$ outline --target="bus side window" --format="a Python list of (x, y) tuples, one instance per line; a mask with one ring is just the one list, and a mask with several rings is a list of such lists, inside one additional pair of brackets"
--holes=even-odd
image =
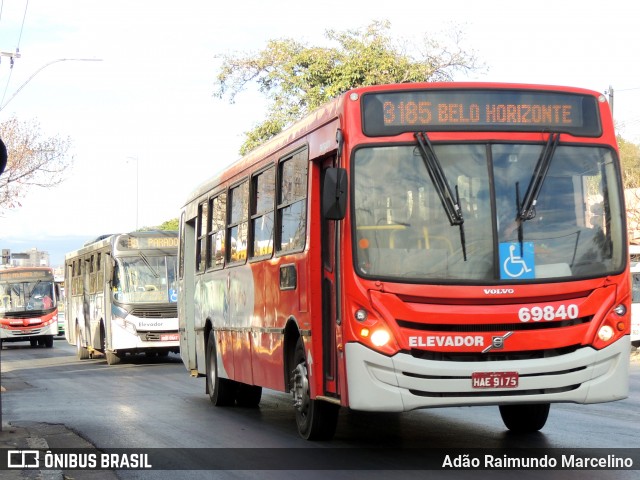
[(280, 169), (277, 214), (279, 228), (277, 246), (277, 252), (300, 250), (304, 248), (306, 233), (306, 206), (308, 165), (307, 150), (303, 150), (280, 162)]

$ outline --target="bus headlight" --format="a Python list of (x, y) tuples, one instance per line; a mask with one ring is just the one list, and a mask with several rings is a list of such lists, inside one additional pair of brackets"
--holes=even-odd
[(614, 335), (614, 331), (612, 327), (608, 325), (602, 325), (598, 331), (598, 338), (604, 342), (608, 342), (612, 339)]
[(379, 347), (383, 347), (390, 341), (391, 337), (388, 331), (384, 329), (376, 329), (371, 335), (371, 342), (374, 346)]
[(361, 342), (369, 347), (377, 350), (386, 355), (393, 355), (397, 352), (399, 348), (391, 329), (378, 312), (358, 306), (354, 306), (352, 313), (354, 321), (353, 326), (353, 331), (356, 336), (356, 340)]

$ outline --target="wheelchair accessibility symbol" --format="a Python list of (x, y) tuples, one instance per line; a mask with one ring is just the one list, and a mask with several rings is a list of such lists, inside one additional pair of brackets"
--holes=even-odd
[(500, 243), (499, 248), (500, 263), (501, 267), (500, 272), (501, 279), (528, 279), (535, 278), (535, 268), (534, 245), (530, 242), (524, 242), (521, 249), (520, 243)]

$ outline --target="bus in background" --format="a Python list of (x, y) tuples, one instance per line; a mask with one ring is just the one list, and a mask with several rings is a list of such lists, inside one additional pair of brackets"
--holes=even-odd
[(632, 321), (631, 330), (631, 342), (634, 347), (640, 347), (640, 245), (630, 245), (629, 248), (631, 267), (632, 297), (631, 314)]
[(118, 234), (102, 237), (65, 256), (65, 283), (66, 287), (65, 337), (70, 344), (76, 345), (78, 358), (85, 359), (97, 352), (104, 354), (109, 365), (118, 364), (125, 354), (144, 353), (151, 355), (167, 355), (171, 352), (178, 353), (179, 347), (176, 275), (178, 242), (177, 231), (143, 231), (124, 234)]
[(55, 275), (54, 280), (56, 288), (56, 292), (58, 293), (58, 318), (57, 323), (58, 327), (56, 336), (60, 337), (64, 337), (65, 325), (65, 312), (64, 308), (65, 304), (65, 297), (64, 276)]
[(46, 267), (13, 267), (0, 270), (0, 343), (7, 342), (29, 341), (31, 346), (44, 346), (52, 349), (54, 337), (57, 333), (58, 307), (58, 297), (54, 282), (53, 269)]
[(508, 430), (534, 432), (545, 425), (551, 402), (599, 403), (627, 397), (631, 295), (620, 163), (610, 109), (603, 94), (578, 88), (485, 83), (426, 83), (363, 87), (346, 92), (195, 189), (181, 213), (179, 268), (179, 314), (182, 361), (193, 376), (205, 376), (205, 389), (214, 405), (259, 405), (262, 387), (291, 393), (299, 434), (306, 439), (328, 439), (334, 434), (340, 406), (362, 411), (399, 412), (431, 407), (496, 405)]

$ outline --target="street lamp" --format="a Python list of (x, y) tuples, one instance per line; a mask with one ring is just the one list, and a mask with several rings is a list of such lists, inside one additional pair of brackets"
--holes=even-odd
[(2, 111), (8, 104), (37, 74), (44, 69), (49, 66), (56, 63), (67, 61), (102, 61), (102, 59), (96, 59), (74, 58), (63, 58), (54, 60), (42, 66), (31, 75), (13, 94), (4, 104), (5, 105), (0, 106), (0, 111)]
[(131, 156), (126, 158), (128, 159), (126, 160), (131, 160), (135, 161), (136, 167), (136, 223), (135, 228), (136, 232), (138, 230), (139, 208), (139, 159), (136, 155), (135, 157)]

